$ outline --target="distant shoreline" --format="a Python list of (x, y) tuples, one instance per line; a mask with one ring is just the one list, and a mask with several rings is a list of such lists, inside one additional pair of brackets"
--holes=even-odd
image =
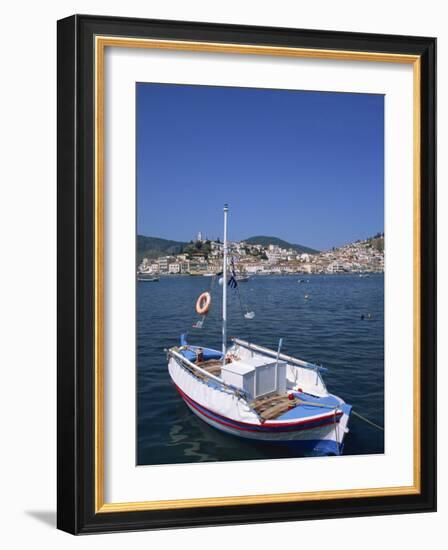
[[(307, 273), (302, 272), (290, 273), (260, 273), (248, 275), (249, 279), (255, 278), (276, 277), (296, 277), (303, 279), (320, 276), (357, 276), (361, 278), (368, 278), (371, 276), (384, 275), (384, 271), (378, 271), (376, 272), (341, 272)], [(210, 278), (218, 275), (216, 274), (204, 276), (203, 274), (184, 274), (162, 273), (158, 273), (156, 276), (160, 278), (194, 278), (198, 279), (203, 278)], [(145, 275), (152, 276), (156, 274), (137, 272), (137, 276)]]

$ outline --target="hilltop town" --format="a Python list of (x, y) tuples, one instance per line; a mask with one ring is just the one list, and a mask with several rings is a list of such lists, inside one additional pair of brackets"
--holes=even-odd
[[(227, 243), (236, 273), (248, 275), (260, 275), (277, 274), (281, 275), (296, 274), (374, 273), (384, 272), (384, 233), (378, 233), (373, 237), (351, 243), (341, 247), (322, 252), (304, 252), (292, 245), (288, 248), (267, 242), (269, 238), (258, 239), (266, 242), (255, 243), (244, 241)], [(179, 247), (178, 253), (166, 254), (148, 254), (142, 258), (138, 266), (139, 273), (166, 275), (209, 275), (221, 272), (222, 268), (223, 245), (219, 239), (213, 240), (203, 238), (200, 232), (195, 239)]]

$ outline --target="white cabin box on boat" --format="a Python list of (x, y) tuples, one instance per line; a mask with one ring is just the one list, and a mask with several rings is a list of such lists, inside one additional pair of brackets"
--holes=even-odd
[(252, 357), (250, 361), (240, 360), (236, 360), (221, 367), (221, 377), (225, 383), (232, 385), (247, 392), (248, 396), (253, 399), (272, 393), (285, 393), (286, 389), (286, 362), (283, 361), (266, 363), (266, 359), (261, 357)]

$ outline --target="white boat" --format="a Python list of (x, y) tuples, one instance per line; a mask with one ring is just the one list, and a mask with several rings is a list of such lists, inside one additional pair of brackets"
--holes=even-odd
[[(222, 316), (222, 351), (206, 347), (189, 345), (184, 334), (179, 345), (168, 349), (168, 371), (176, 389), (192, 413), (211, 426), (227, 434), (262, 443), (292, 447), (301, 455), (340, 455), (342, 451), (351, 409), (340, 397), (329, 393), (322, 377), (323, 367), (308, 362), (282, 353), (282, 341), (280, 337), (278, 349), (274, 350), (236, 338), (227, 341), (227, 285), (222, 284), (223, 311)], [(224, 206), (224, 241), (223, 280), (227, 280), (227, 219), (228, 207)], [(197, 308), (204, 320), (212, 299), (208, 293), (204, 293), (198, 299)]]
[(137, 278), (139, 282), (159, 282), (159, 277), (146, 273), (141, 273), (138, 273)]

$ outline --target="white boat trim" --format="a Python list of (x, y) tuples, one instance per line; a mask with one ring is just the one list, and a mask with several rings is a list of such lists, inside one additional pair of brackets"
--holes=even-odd
[[(265, 354), (275, 358), (277, 358), (277, 351), (272, 350), (237, 338), (232, 338), (232, 340), (235, 344), (257, 352)], [(304, 361), (282, 353), (281, 352), (278, 356), (281, 360), (289, 362), (305, 368), (314, 369), (320, 369), (322, 368), (318, 365)]]
[(241, 389), (230, 385), (225, 382), (220, 378), (212, 374), (195, 364), (178, 352), (171, 348), (168, 350), (168, 354), (182, 363), (186, 365), (190, 368), (213, 380), (232, 392), (234, 394), (238, 396), (244, 396), (245, 392)]

